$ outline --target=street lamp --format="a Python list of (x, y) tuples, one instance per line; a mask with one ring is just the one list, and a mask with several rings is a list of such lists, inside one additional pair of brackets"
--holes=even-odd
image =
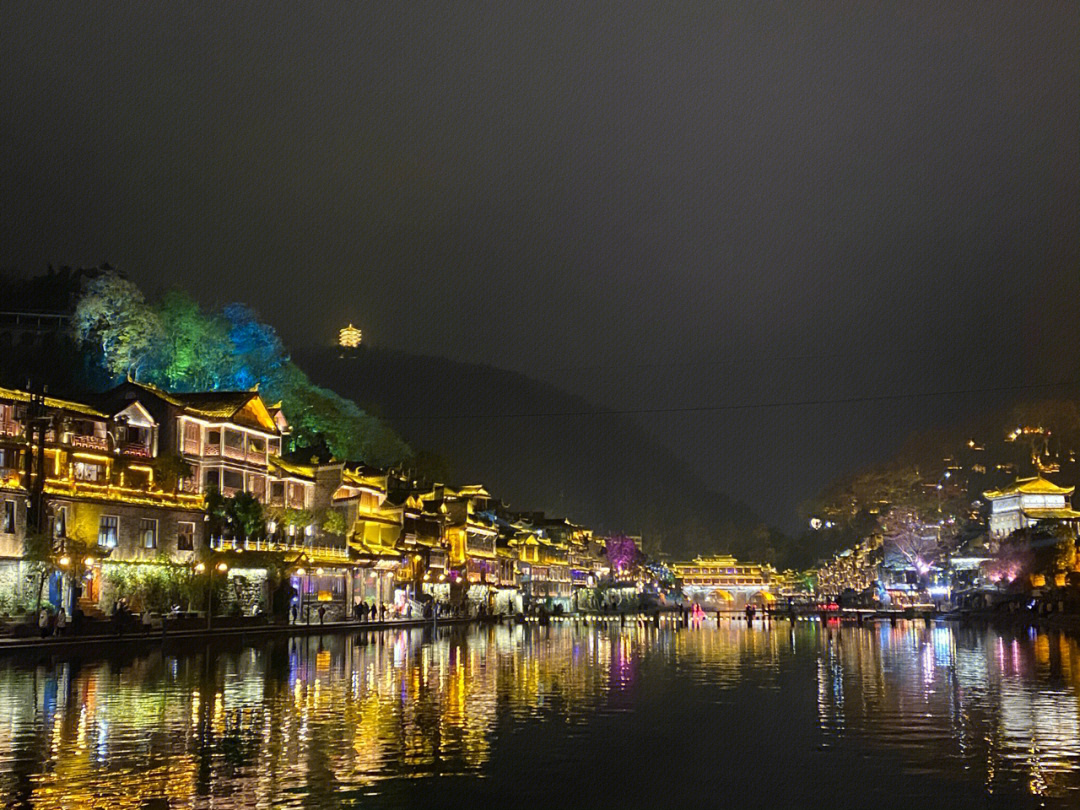
[[(213, 593), (213, 586), (214, 570), (224, 575), (228, 570), (228, 565), (223, 561), (216, 564), (215, 569), (208, 571), (207, 586), (207, 630), (209, 631), (212, 625)], [(206, 565), (200, 562), (195, 567), (195, 571), (200, 574), (206, 571)]]

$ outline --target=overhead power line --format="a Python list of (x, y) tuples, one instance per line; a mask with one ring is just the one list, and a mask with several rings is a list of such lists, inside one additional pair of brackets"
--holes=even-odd
[(404, 415), (381, 417), (390, 421), (426, 420), (431, 421), (508, 419), (531, 419), (573, 417), (596, 417), (699, 413), (837, 405), (899, 401), (928, 398), (1040, 390), (1069, 387), (1078, 384), (1078, 380), (1068, 380), (1063, 382), (948, 390), (944, 391), (873, 395), (828, 399), (789, 400), (715, 405), (630, 409), (608, 409), (512, 413)]

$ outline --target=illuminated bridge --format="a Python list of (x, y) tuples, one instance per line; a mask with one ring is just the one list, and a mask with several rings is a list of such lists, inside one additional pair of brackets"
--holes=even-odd
[(740, 563), (732, 556), (696, 557), (693, 561), (673, 564), (673, 568), (682, 585), (682, 591), (689, 600), (709, 609), (740, 609), (749, 604), (763, 606), (776, 601), (771, 589), (770, 580), (771, 568), (755, 563)]

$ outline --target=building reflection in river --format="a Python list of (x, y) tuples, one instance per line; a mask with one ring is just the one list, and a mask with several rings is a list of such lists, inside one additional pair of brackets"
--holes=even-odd
[(941, 759), (955, 760), (958, 767), (982, 773), (986, 794), (1021, 790), (1036, 796), (1059, 798), (1080, 792), (1080, 644), (1065, 633), (1030, 630), (1003, 636), (988, 628), (960, 628), (903, 623), (896, 628), (880, 624), (875, 631), (850, 631), (828, 626), (821, 629), (818, 675), (819, 716), (827, 747), (861, 747), (873, 756), (891, 757), (911, 774), (942, 768)]
[[(839, 763), (877, 758), (906, 773), (965, 779), (977, 772), (987, 792), (1058, 798), (1080, 790), (1080, 646), (1058, 633), (1003, 635), (987, 630), (909, 625), (841, 629), (807, 621), (756, 627), (711, 621), (701, 628), (525, 626), (390, 632), (303, 638), (241, 645), (118, 653), (106, 659), (0, 663), (0, 799), (6, 807), (141, 807), (148, 797), (169, 797), (169, 807), (319, 807), (359, 801), (369, 794), (408, 797), (408, 784), (433, 777), (515, 775), (519, 765), (498, 762), (500, 744), (524, 726), (557, 728), (568, 758), (587, 744), (596, 718), (643, 714), (659, 733), (680, 734), (663, 726), (666, 714), (688, 718), (709, 706), (726, 705), (761, 724), (796, 728), (804, 705), (812, 726), (800, 740)], [(758, 718), (760, 705), (772, 705), (773, 716)]]
[(0, 792), (6, 806), (138, 808), (141, 796), (169, 796), (173, 807), (200, 804), (200, 797), (215, 797), (214, 806), (277, 806), (292, 790), (305, 795), (310, 806), (343, 790), (371, 785), (388, 777), (415, 777), (480, 771), (489, 757), (492, 732), (501, 708), (513, 715), (557, 714), (572, 722), (583, 722), (598, 699), (631, 683), (635, 661), (648, 641), (648, 632), (635, 628), (612, 636), (582, 627), (577, 632), (518, 626), (473, 632), (445, 631), (433, 644), (431, 634), (417, 630), (338, 637), (299, 638), (250, 648), (216, 649), (212, 665), (203, 652), (130, 655), (103, 661), (0, 669), (0, 751), (11, 752), (0, 773)]

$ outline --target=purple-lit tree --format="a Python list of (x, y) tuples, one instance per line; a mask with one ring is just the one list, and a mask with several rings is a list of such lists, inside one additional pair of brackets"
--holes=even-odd
[(886, 564), (900, 560), (916, 569), (921, 586), (925, 585), (931, 568), (944, 555), (939, 536), (939, 526), (923, 518), (918, 510), (906, 507), (893, 508), (883, 519), (884, 547)]
[(624, 535), (617, 535), (606, 539), (606, 551), (613, 575), (630, 572), (643, 561), (643, 555), (634, 540)]

